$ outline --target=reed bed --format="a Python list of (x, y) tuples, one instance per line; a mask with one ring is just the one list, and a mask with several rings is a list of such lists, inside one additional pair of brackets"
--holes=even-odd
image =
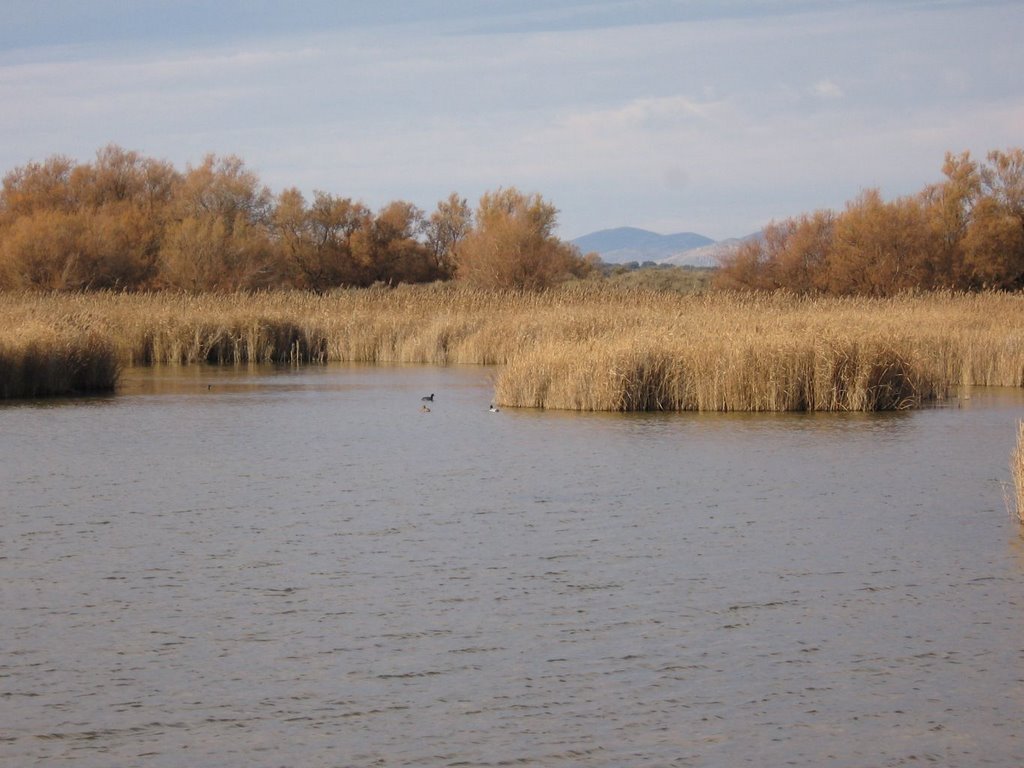
[(1024, 524), (1024, 421), (1018, 421), (1018, 434), (1016, 446), (1011, 454), (1010, 469), (1014, 494), (1013, 503), (1007, 498), (1007, 507), (1013, 511), (1019, 523)]
[[(913, 407), (970, 386), (1021, 386), (1024, 382), (1024, 297), (1014, 294), (920, 294), (888, 299), (814, 299), (782, 294), (717, 293), (697, 295), (580, 285), (539, 293), (495, 292), (438, 285), (341, 291), (327, 295), (291, 292), (215, 295), (90, 293), (86, 294), (0, 294), (0, 376), (22, 384), (0, 383), (2, 396), (23, 396), (36, 368), (17, 360), (46, 360), (51, 367), (83, 365), (85, 351), (107, 361), (95, 369), (146, 364), (316, 364), (337, 361), (496, 365), (495, 402), (501, 405), (586, 410), (812, 411), (881, 410)], [(72, 343), (82, 347), (74, 362), (60, 362)]]
[(44, 323), (31, 322), (20, 325), (14, 332), (0, 334), (0, 399), (45, 397), (59, 395), (111, 392), (115, 390), (120, 377), (121, 365), (114, 346), (108, 338), (91, 330), (73, 327), (53, 327)]
[(946, 394), (946, 388), (926, 373), (910, 344), (900, 340), (872, 339), (863, 341), (840, 338), (783, 338), (763, 340), (750, 334), (719, 338), (706, 333), (687, 339), (624, 339), (613, 345), (571, 348), (544, 346), (518, 356), (508, 364), (497, 382), (496, 398), (499, 402), (560, 409), (625, 411), (678, 410), (709, 411), (871, 411), (909, 408)]

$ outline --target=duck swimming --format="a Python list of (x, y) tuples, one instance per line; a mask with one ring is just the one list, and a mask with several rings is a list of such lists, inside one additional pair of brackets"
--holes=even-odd
[(434, 393), (432, 393), (428, 396), (421, 397), (421, 401), (430, 402), (434, 401)]
[(489, 412), (494, 413), (498, 413), (499, 409), (492, 404), (491, 404), (489, 408)]

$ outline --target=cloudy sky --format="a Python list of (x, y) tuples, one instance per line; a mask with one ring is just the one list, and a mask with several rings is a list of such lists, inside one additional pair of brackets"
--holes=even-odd
[(374, 208), (400, 198), (430, 210), (453, 190), (475, 201), (483, 191), (510, 186), (541, 194), (560, 209), (560, 234), (568, 239), (602, 228), (631, 224), (661, 232), (694, 231), (717, 239), (749, 234), (769, 221), (820, 208), (840, 208), (865, 188), (878, 187), (887, 198), (912, 193), (939, 179), (946, 150), (983, 156), (990, 150), (1024, 145), (1024, 1), (1014, 0), (392, 0), (1, 0), (0, 5), (0, 172), (57, 154), (88, 162), (108, 142), (171, 162), (181, 169), (210, 153), (239, 155), (275, 193), (291, 185), (360, 199)]

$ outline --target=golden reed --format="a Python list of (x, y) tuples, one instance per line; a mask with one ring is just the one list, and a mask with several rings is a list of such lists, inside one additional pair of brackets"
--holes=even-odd
[(1014, 491), (1014, 498), (1012, 504), (1007, 493), (1007, 506), (1013, 512), (1020, 523), (1024, 525), (1024, 421), (1018, 421), (1017, 443), (1011, 454), (1010, 467), (1011, 478)]
[[(218, 295), (85, 293), (79, 294), (0, 294), (0, 392), (7, 397), (59, 392), (61, 387), (34, 383), (42, 367), (105, 372), (113, 388), (119, 366), (159, 363), (321, 363), (338, 361), (497, 365), (495, 402), (501, 405), (584, 410), (815, 411), (900, 409), (946, 396), (971, 385), (1024, 385), (1024, 297), (1014, 294), (917, 294), (888, 299), (799, 297), (786, 294), (713, 293), (697, 295), (577, 284), (541, 293), (480, 291), (442, 285), (338, 291), (327, 295), (293, 292)], [(45, 375), (70, 391), (104, 388), (101, 383), (49, 372)]]
[(121, 367), (115, 348), (109, 339), (95, 332), (75, 327), (55, 327), (44, 324), (25, 323), (11, 333), (9, 327), (0, 332), (0, 399), (42, 397), (58, 395), (109, 392), (114, 390), (119, 378)]

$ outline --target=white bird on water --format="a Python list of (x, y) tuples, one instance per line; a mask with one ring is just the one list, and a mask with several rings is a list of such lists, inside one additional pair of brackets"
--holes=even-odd
[(499, 409), (492, 404), (491, 404), (489, 408), (489, 412), (494, 413), (498, 413)]

